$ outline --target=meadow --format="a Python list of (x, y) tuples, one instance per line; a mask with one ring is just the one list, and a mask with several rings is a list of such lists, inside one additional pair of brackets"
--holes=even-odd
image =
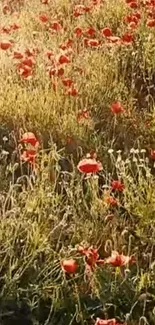
[(155, 325), (155, 101), (155, 0), (1, 0), (0, 5), (0, 325), (151, 325)]

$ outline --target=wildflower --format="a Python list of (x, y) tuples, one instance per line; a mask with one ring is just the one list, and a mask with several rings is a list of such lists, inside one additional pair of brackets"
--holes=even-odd
[(112, 253), (110, 257), (109, 257), (105, 260), (105, 264), (111, 264), (112, 266), (119, 267), (124, 266), (131, 262), (132, 263), (136, 262), (135, 261), (135, 258), (132, 256), (126, 256), (122, 254), (120, 254), (116, 251), (112, 251)]
[(26, 132), (26, 134), (25, 132), (20, 140), (20, 143), (31, 144), (33, 147), (37, 147), (38, 149), (39, 143), (39, 142), (35, 135), (33, 134), (35, 133), (30, 132)]
[(49, 28), (55, 31), (57, 31), (57, 32), (62, 30), (63, 28), (61, 24), (57, 21), (53, 22), (52, 24), (50, 24)]
[(93, 47), (98, 47), (100, 45), (100, 41), (96, 39), (84, 39), (84, 43), (86, 46)]
[(60, 49), (65, 50), (71, 47), (73, 43), (73, 40), (71, 39), (67, 39), (64, 43), (59, 46), (59, 48), (62, 48)]
[(69, 88), (66, 93), (66, 95), (69, 95), (75, 97), (78, 95), (78, 90), (75, 88)]
[(95, 35), (96, 31), (93, 27), (90, 27), (84, 32), (86, 36), (94, 37), (93, 36)]
[(95, 325), (122, 325), (120, 324), (115, 320), (117, 319), (109, 319), (105, 320), (98, 318), (97, 319), (95, 323)]
[(29, 67), (32, 68), (32, 67), (34, 63), (35, 62), (31, 59), (33, 58), (26, 58), (22, 60), (21, 63), (21, 64)]
[(52, 68), (47, 72), (49, 72), (49, 76), (50, 78), (54, 76), (61, 77), (62, 77), (64, 73), (64, 69), (63, 68), (55, 69), (57, 68)]
[(137, 25), (139, 20), (141, 17), (141, 15), (137, 13), (135, 13), (132, 15), (133, 14), (125, 16), (124, 18), (124, 22), (129, 23), (135, 23)]
[(45, 57), (46, 55), (48, 59), (51, 59), (54, 55), (53, 51), (48, 51), (45, 53)]
[(3, 50), (7, 50), (12, 47), (12, 42), (7, 41), (9, 42), (5, 41), (4, 41), (0, 43), (0, 48)]
[(152, 28), (150, 27), (155, 27), (155, 19), (148, 19), (146, 23), (146, 26)]
[(123, 43), (132, 43), (133, 41), (133, 35), (128, 33), (126, 33), (121, 37), (123, 38), (121, 38)]
[(72, 85), (73, 81), (73, 80), (69, 78), (65, 78), (61, 80), (63, 81), (62, 82), (65, 87), (70, 87)]
[(155, 160), (155, 150), (153, 149), (151, 149), (150, 156), (152, 159), (153, 160)]
[(32, 73), (33, 73), (31, 68), (27, 66), (21, 65), (22, 66), (17, 66), (17, 68), (19, 71), (20, 76), (21, 76), (25, 79), (30, 79), (32, 77)]
[(28, 150), (24, 150), (24, 151), (20, 156), (20, 160), (24, 162), (27, 162), (34, 165), (36, 160), (36, 150), (26, 149)]
[(104, 260), (99, 259), (99, 257), (98, 250), (92, 247), (86, 248), (82, 247), (84, 246), (79, 246), (78, 248), (78, 252), (83, 255), (85, 256), (85, 261), (86, 263), (90, 268), (92, 271), (93, 269), (96, 265), (102, 265), (104, 264)]
[(62, 270), (67, 273), (75, 273), (77, 271), (78, 265), (76, 261), (77, 260), (71, 259), (66, 259), (68, 260), (63, 260), (61, 263)]
[(141, 149), (141, 153), (146, 153), (146, 149)]
[(112, 183), (111, 188), (112, 186), (112, 190), (117, 190), (118, 192), (122, 192), (125, 188), (125, 187), (123, 183), (120, 182), (122, 181), (117, 180), (113, 180)]
[(133, 148), (131, 148), (130, 151), (131, 154), (135, 154), (135, 149)]
[(77, 27), (75, 28), (74, 29), (74, 35), (75, 33), (77, 37), (81, 36), (83, 33), (82, 28), (81, 27)]
[(128, 5), (131, 9), (135, 9), (138, 8), (138, 5), (136, 1), (130, 1), (132, 2), (128, 3)]
[(97, 159), (88, 158), (84, 158), (86, 159), (82, 159), (77, 166), (77, 169), (82, 173), (96, 173), (102, 170), (103, 169), (102, 164), (98, 161), (95, 160)]
[(20, 25), (19, 25), (15, 23), (14, 22), (11, 26), (10, 24), (10, 28), (14, 31), (20, 29)]
[(58, 60), (59, 63), (62, 64), (66, 64), (70, 63), (70, 59), (65, 55), (60, 55), (59, 59)]
[(25, 55), (28, 57), (33, 57), (36, 51), (37, 53), (38, 51), (38, 49), (29, 50), (31, 49), (26, 49), (25, 51)]
[(114, 102), (111, 104), (111, 112), (115, 114), (118, 114), (124, 112), (124, 108), (120, 102), (118, 101)]
[(20, 52), (14, 51), (13, 54), (13, 59), (23, 59), (23, 54)]
[(106, 199), (106, 203), (110, 205), (110, 206), (114, 206), (113, 207), (118, 205), (118, 202), (116, 198), (112, 196), (108, 196)]
[(108, 152), (110, 154), (111, 154), (115, 151), (113, 149), (109, 149)]
[(76, 5), (74, 9), (73, 15), (74, 17), (78, 17), (86, 13), (87, 11), (88, 13), (91, 9), (91, 7), (83, 6), (85, 5), (79, 4), (81, 5)]
[(8, 5), (4, 5), (2, 9), (3, 13), (3, 14), (7, 15), (5, 14), (10, 14), (11, 13), (11, 9)]
[(116, 319), (111, 319), (105, 320), (98, 318), (97, 319), (95, 323), (95, 325), (119, 325), (116, 321)]
[(43, 23), (45, 23), (49, 21), (49, 16), (46, 14), (40, 14), (39, 16), (39, 20)]
[(80, 121), (83, 119), (88, 119), (89, 118), (89, 114), (88, 110), (82, 110), (84, 111), (80, 111), (77, 116), (77, 120)]
[(6, 34), (10, 34), (11, 32), (11, 28), (7, 27), (9, 28), (5, 27), (2, 27), (1, 32)]
[(131, 22), (129, 25), (130, 28), (133, 29), (137, 28), (137, 24), (135, 22)]
[(111, 29), (106, 27), (107, 28), (104, 28), (100, 31), (103, 36), (108, 37), (112, 36), (112, 30)]

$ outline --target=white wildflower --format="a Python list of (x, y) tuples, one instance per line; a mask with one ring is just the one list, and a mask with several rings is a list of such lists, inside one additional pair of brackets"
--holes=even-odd
[(115, 151), (113, 149), (109, 149), (108, 152), (110, 154), (111, 154)]

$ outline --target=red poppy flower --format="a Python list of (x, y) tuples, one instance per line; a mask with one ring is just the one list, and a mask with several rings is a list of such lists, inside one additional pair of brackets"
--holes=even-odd
[(62, 43), (59, 47), (60, 48), (63, 50), (67, 50), (69, 47), (70, 49), (73, 43), (73, 40), (72, 39), (68, 39), (66, 42)]
[(66, 93), (66, 95), (69, 95), (75, 97), (78, 95), (78, 90), (75, 88), (69, 88)]
[(5, 5), (5, 7), (4, 5), (2, 9), (3, 13), (3, 14), (7, 15), (5, 14), (10, 14), (11, 12), (11, 7), (10, 9), (9, 5)]
[(108, 37), (112, 36), (112, 30), (111, 29), (106, 27), (107, 28), (104, 28), (100, 31), (102, 35), (105, 35), (103, 36)]
[(75, 273), (77, 271), (78, 265), (76, 261), (77, 260), (71, 259), (67, 259), (69, 260), (63, 260), (61, 263), (62, 270), (67, 273)]
[(155, 19), (148, 19), (146, 23), (146, 26), (152, 28), (150, 27), (155, 27)]
[(5, 34), (10, 34), (11, 32), (11, 28), (10, 27), (6, 28), (8, 27), (2, 27), (1, 32)]
[(14, 51), (13, 54), (13, 58), (16, 59), (22, 59), (23, 58), (23, 54), (20, 52)]
[(49, 74), (50, 78), (54, 76), (58, 76), (59, 77), (63, 76), (64, 73), (64, 69), (62, 68), (58, 69), (54, 68), (52, 68), (49, 70)]
[(99, 257), (98, 250), (92, 247), (86, 248), (82, 247), (84, 246), (79, 246), (78, 248), (78, 252), (83, 255), (85, 256), (85, 261), (87, 265), (91, 268), (92, 271), (93, 269), (96, 265), (104, 265), (104, 260), (99, 259)]
[(89, 118), (89, 114), (88, 110), (82, 110), (84, 111), (80, 111), (77, 116), (77, 120), (80, 121), (83, 119), (88, 119)]
[(25, 51), (25, 55), (28, 57), (33, 57), (35, 54), (35, 50), (33, 49), (34, 50), (26, 49)]
[(7, 42), (4, 41), (0, 43), (0, 48), (3, 50), (7, 50), (12, 47), (12, 43), (8, 41), (9, 42), (5, 41)]
[(85, 5), (79, 4), (81, 5), (76, 5), (74, 9), (73, 16), (76, 17), (83, 15), (85, 13), (90, 11), (91, 9), (91, 7), (83, 6)]
[(38, 147), (39, 143), (39, 142), (35, 135), (33, 134), (35, 133), (30, 132), (26, 132), (26, 134), (25, 132), (20, 140), (20, 143), (30, 144), (35, 147)]
[(62, 82), (65, 87), (69, 87), (73, 84), (73, 80), (69, 78), (66, 78), (62, 79)]
[(35, 164), (36, 158), (36, 150), (28, 149), (24, 151), (20, 156), (20, 160), (24, 162), (29, 162), (27, 163)]
[(100, 45), (100, 41), (96, 39), (84, 39), (84, 43), (86, 46), (93, 47), (98, 47)]
[(39, 16), (39, 20), (44, 23), (48, 22), (49, 20), (49, 16), (46, 14), (40, 14)]
[(155, 150), (151, 149), (150, 156), (152, 159), (153, 160), (155, 160)]
[(52, 25), (51, 23), (49, 28), (55, 31), (59, 31), (63, 29), (62, 25), (57, 21), (53, 22)]
[(122, 192), (125, 188), (125, 186), (122, 182), (121, 184), (121, 181), (117, 180), (113, 180), (112, 183), (111, 188), (112, 186), (112, 190), (116, 190), (120, 192)]
[(32, 68), (32, 67), (34, 63), (34, 62), (32, 58), (26, 58), (22, 60), (21, 63), (22, 64), (31, 68)]
[(124, 17), (124, 21), (128, 23), (135, 22), (133, 23), (138, 24), (138, 22), (141, 17), (140, 15), (140, 18), (138, 18), (139, 16), (138, 17), (136, 12), (135, 14), (131, 15), (133, 14), (129, 15), (128, 15)]
[(129, 3), (128, 6), (133, 9), (139, 8), (138, 7), (138, 5), (136, 1), (133, 1)]
[(132, 263), (136, 262), (135, 261), (135, 258), (132, 256), (126, 256), (122, 254), (120, 254), (116, 251), (112, 251), (112, 255), (105, 260), (105, 264), (111, 264), (112, 266), (119, 267), (124, 266), (131, 262)]
[(118, 205), (118, 203), (117, 199), (112, 196), (110, 196), (106, 198), (106, 203), (113, 207)]
[(127, 31), (122, 37), (123, 38), (121, 38), (123, 43), (132, 43), (133, 41), (133, 35), (128, 33)]
[(95, 35), (96, 31), (93, 27), (90, 27), (84, 32), (86, 36), (94, 37), (93, 36)]
[(74, 30), (74, 35), (75, 33), (77, 37), (80, 37), (83, 33), (82, 28), (78, 27), (77, 26)]
[(29, 79), (31, 78), (33, 73), (32, 68), (21, 63), (19, 63), (16, 67), (19, 72), (19, 75), (25, 79)]
[(130, 28), (132, 29), (136, 29), (137, 28), (137, 24), (135, 22), (131, 22), (129, 25)]
[(20, 76), (24, 78), (25, 79), (31, 79), (33, 74), (33, 73), (31, 68), (25, 66), (25, 67), (19, 69), (19, 72)]
[(112, 113), (117, 114), (124, 112), (124, 109), (122, 105), (119, 101), (115, 101), (117, 102), (113, 102), (111, 105), (111, 111)]
[(82, 173), (96, 173), (102, 170), (103, 169), (102, 164), (98, 161), (95, 160), (97, 159), (86, 158), (84, 159), (82, 159), (77, 166), (77, 169)]
[(116, 321), (116, 319), (111, 319), (105, 320), (98, 318), (97, 319), (95, 323), (95, 325), (119, 325)]
[(48, 51), (45, 53), (45, 57), (46, 55), (48, 59), (51, 59), (54, 55), (53, 51)]
[(61, 64), (67, 64), (71, 62), (69, 58), (65, 55), (60, 55), (58, 62)]
[(117, 319), (111, 319), (105, 320), (98, 318), (97, 319), (95, 325), (122, 325), (124, 324), (120, 324), (115, 320)]
[(19, 25), (15, 23), (11, 25), (10, 24), (10, 28), (15, 31), (16, 30), (20, 29), (20, 25)]
[(138, 20), (141, 19), (141, 14), (138, 10), (137, 12), (134, 12), (134, 16), (137, 17)]

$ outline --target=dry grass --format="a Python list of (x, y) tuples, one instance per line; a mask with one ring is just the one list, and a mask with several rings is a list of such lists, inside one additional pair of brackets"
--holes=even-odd
[[(0, 118), (1, 126), (7, 128), (14, 148), (18, 142), (21, 134), (27, 131), (33, 131), (41, 141), (37, 161), (39, 166), (35, 183), (32, 177), (22, 175), (14, 182), (7, 179), (6, 165), (1, 165), (0, 224), (0, 324), (17, 324), (18, 312), (13, 308), (5, 305), (7, 301), (15, 302), (20, 312), (20, 324), (41, 325), (95, 324), (96, 317), (107, 318), (116, 318), (119, 323), (135, 325), (140, 324), (155, 324), (154, 312), (155, 304), (155, 224), (154, 220), (155, 208), (154, 163), (150, 156), (150, 149), (154, 149), (155, 116), (154, 111), (154, 79), (155, 49), (154, 44), (155, 30), (146, 26), (147, 13), (141, 4), (138, 10), (141, 14), (141, 20), (134, 32), (134, 42), (130, 44), (109, 44), (99, 31), (102, 27), (111, 27), (113, 34), (121, 37), (127, 31), (127, 25), (123, 22), (125, 16), (133, 11), (123, 0), (115, 1), (104, 1), (91, 12), (76, 18), (72, 14), (76, 1), (49, 1), (48, 5), (41, 4), (39, 0), (27, 0), (20, 4), (13, 5), (11, 14), (3, 14), (4, 3), (0, 4), (1, 27), (7, 27), (14, 23), (19, 24), (20, 28), (10, 34), (0, 33), (0, 43), (11, 39), (15, 44), (7, 51), (0, 50)], [(60, 78), (55, 79), (58, 84), (57, 91), (53, 91), (52, 82), (46, 70), (51, 61), (44, 55), (48, 51), (53, 51), (56, 59), (63, 51), (58, 47), (69, 38), (73, 39), (73, 54), (70, 54), (71, 63), (64, 66), (65, 76), (73, 79), (79, 92), (77, 97), (67, 96)], [(126, 255), (135, 255), (136, 263), (122, 268), (106, 266), (97, 266), (90, 276), (85, 275), (85, 261), (75, 248), (82, 243), (98, 248), (101, 258), (107, 258), (113, 249)], [(91, 176), (86, 181), (76, 168), (78, 161), (92, 149), (96, 151), (104, 167), (97, 177)], [(34, 57), (35, 64), (31, 80), (24, 79), (17, 73), (15, 61), (12, 56), (14, 51), (22, 52), (38, 48), (38, 52)], [(84, 36), (77, 38), (73, 31), (77, 26), (85, 30), (92, 25), (97, 31), (96, 38), (102, 42), (99, 48), (86, 48), (83, 43)], [(72, 161), (73, 171), (68, 182), (61, 181), (62, 194), (57, 191), (60, 175), (59, 158), (65, 156)], [(52, 20), (60, 20), (64, 30), (52, 35), (44, 24), (39, 21), (39, 13), (47, 13)], [(123, 193), (116, 194), (118, 206), (112, 206), (106, 202), (111, 193), (111, 183), (113, 179), (121, 179), (125, 186)], [(78, 272), (74, 275), (67, 275), (62, 271), (61, 260), (65, 258), (75, 258), (79, 265)], [(126, 113), (115, 115), (110, 110), (110, 104), (115, 101), (120, 101), (125, 108)], [(77, 117), (79, 112), (87, 109), (90, 117), (79, 121)], [(22, 303), (28, 305), (30, 310), (25, 313), (32, 318), (25, 321)], [(19, 190), (19, 184), (26, 177), (28, 185)], [(51, 170), (56, 176), (51, 183), (49, 175)], [(15, 169), (17, 165), (10, 164), (7, 168)], [(146, 301), (148, 292), (152, 297)], [(71, 143), (67, 142), (67, 137), (71, 137)], [(82, 69), (83, 73), (79, 73), (77, 68)], [(114, 152), (107, 152), (112, 148)], [(141, 298), (142, 293), (147, 294)]]

